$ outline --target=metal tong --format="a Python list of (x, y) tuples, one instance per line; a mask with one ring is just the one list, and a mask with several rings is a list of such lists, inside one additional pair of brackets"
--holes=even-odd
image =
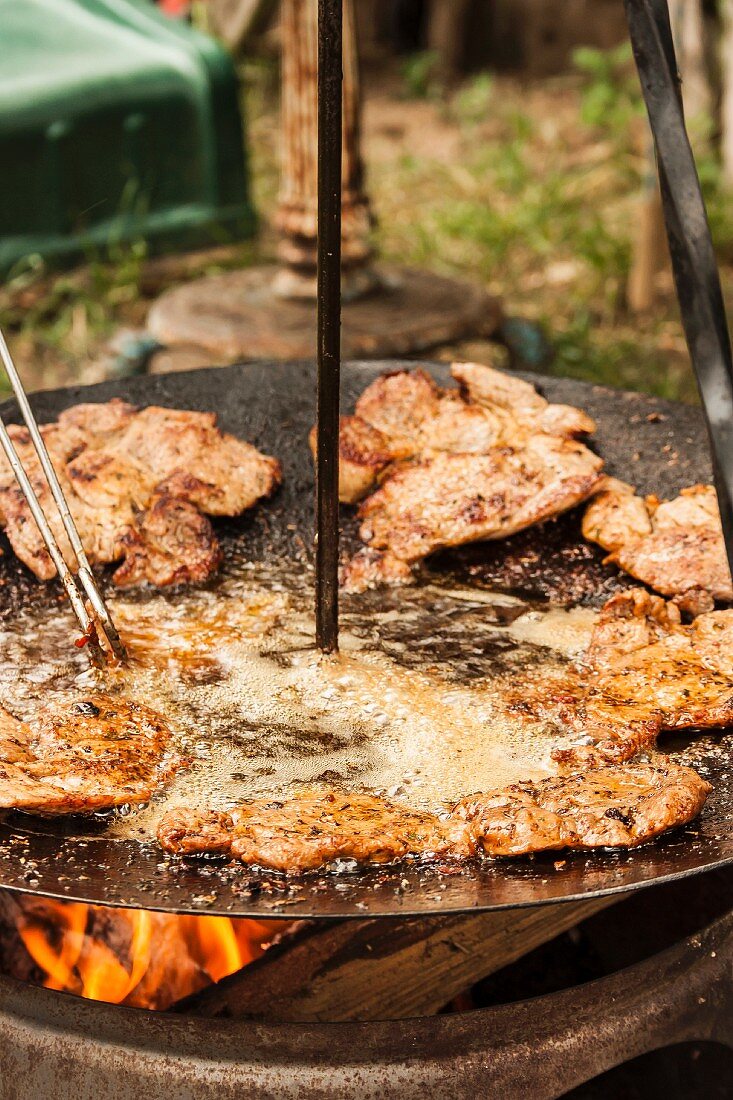
[(0, 415), (0, 443), (26, 500), (60, 578), (82, 632), (78, 645), (86, 646), (92, 665), (103, 667), (111, 654), (120, 661), (125, 659), (125, 650), (108, 608), (96, 582), (63, 491), (3, 334), (0, 330), (0, 356), (56, 505), (77, 564), (76, 577), (66, 562), (34, 488), (21, 462), (5, 423)]

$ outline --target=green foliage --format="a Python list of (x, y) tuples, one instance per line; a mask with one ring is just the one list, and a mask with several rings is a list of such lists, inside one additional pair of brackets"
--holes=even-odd
[(586, 125), (603, 129), (625, 143), (628, 139), (631, 124), (643, 113), (643, 103), (638, 79), (634, 67), (630, 44), (624, 43), (610, 50), (603, 50), (586, 47), (577, 49), (573, 55), (574, 66), (584, 76), (584, 85), (581, 97), (580, 118)]
[(436, 51), (424, 51), (410, 55), (402, 64), (401, 71), (405, 97), (413, 99), (423, 99), (436, 98), (440, 92), (439, 82), (437, 76), (439, 59)]
[(139, 298), (142, 266), (147, 256), (147, 246), (142, 240), (131, 245), (112, 245), (104, 257), (91, 252), (82, 277), (77, 270), (49, 279), (39, 258), (33, 257), (22, 267), (12, 272), (5, 285), (7, 303), (0, 306), (0, 318), (2, 324), (23, 334), (43, 330), (45, 340), (49, 345), (62, 348), (75, 327), (79, 328), (81, 316), (85, 333), (105, 334), (113, 328), (115, 310)]
[(492, 75), (488, 73), (480, 73), (472, 79), (467, 81), (456, 94), (451, 104), (450, 115), (460, 124), (465, 126), (478, 125), (485, 122), (494, 106), (495, 86), (495, 81)]

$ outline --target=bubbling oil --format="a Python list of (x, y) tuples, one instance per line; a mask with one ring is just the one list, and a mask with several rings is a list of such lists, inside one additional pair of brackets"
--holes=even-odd
[(370, 593), (343, 601), (339, 655), (323, 656), (315, 649), (311, 577), (285, 564), (241, 565), (205, 590), (116, 597), (109, 603), (131, 657), (126, 669), (91, 671), (83, 654), (69, 647), (74, 623), (65, 607), (50, 622), (46, 614), (26, 608), (0, 637), (0, 704), (24, 719), (52, 696), (76, 695), (92, 687), (142, 702), (167, 716), (188, 764), (145, 806), (109, 815), (107, 835), (150, 840), (163, 813), (177, 806), (224, 809), (250, 798), (282, 796), (297, 788), (324, 783), (386, 795), (417, 808), (436, 810), (469, 793), (554, 774), (550, 750), (571, 740), (549, 717), (521, 704), (524, 696), (568, 679), (568, 661), (587, 644), (594, 614), (538, 610), (499, 593), (433, 586)]

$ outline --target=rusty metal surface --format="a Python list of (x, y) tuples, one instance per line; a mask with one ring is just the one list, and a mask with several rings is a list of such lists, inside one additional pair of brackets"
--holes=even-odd
[(402, 1100), (405, 1096), (444, 1100), (500, 1095), (508, 1100), (524, 1100), (530, 1087), (535, 1100), (549, 1100), (638, 1055), (679, 1042), (713, 1040), (733, 1047), (733, 913), (668, 950), (599, 981), (529, 1001), (466, 1013), (400, 1021), (348, 1024), (271, 1025), (229, 1020), (210, 1021), (103, 1005), (0, 978), (0, 1100), (97, 1100), (159, 1100), (272, 1100), (289, 1097), (310, 1100), (326, 1097)]
[[(0, 822), (0, 886), (111, 905), (270, 917), (357, 917), (451, 912), (531, 905), (623, 891), (685, 875), (733, 861), (733, 783), (730, 772), (730, 737), (705, 736), (695, 748), (693, 760), (712, 781), (715, 789), (699, 821), (634, 852), (567, 855), (559, 871), (552, 856), (501, 863), (486, 861), (449, 876), (409, 866), (335, 877), (315, 876), (293, 884), (241, 868), (163, 859), (157, 845), (106, 839), (104, 821), (83, 822), (84, 840), (78, 839), (79, 821), (50, 822), (17, 813)], [(226, 556), (235, 558), (244, 549), (252, 558), (310, 558), (313, 528), (313, 474), (305, 436), (314, 418), (315, 381), (313, 364), (255, 364), (247, 366), (144, 378), (37, 395), (34, 399), (39, 419), (53, 419), (61, 409), (82, 400), (105, 400), (117, 393), (133, 401), (218, 412), (223, 428), (239, 432), (284, 462), (284, 487), (273, 500), (242, 520), (220, 526)], [(672, 495), (685, 485), (711, 477), (700, 410), (564, 380), (535, 379), (552, 400), (583, 405), (600, 423), (595, 444), (613, 473), (635, 482), (643, 492)], [(488, 585), (528, 585), (536, 594), (558, 601), (600, 603), (625, 580), (602, 563), (602, 553), (582, 543), (576, 515), (535, 532), (502, 543), (459, 552), (440, 564), (462, 579)], [(0, 616), (11, 617), (25, 600), (44, 600), (51, 610), (57, 597), (52, 586), (39, 586), (9, 553), (0, 559)], [(343, 403), (346, 408), (380, 370), (405, 364), (350, 364), (343, 373)], [(345, 541), (354, 537), (354, 519), (344, 518)], [(438, 380), (446, 381), (446, 369), (432, 367)]]

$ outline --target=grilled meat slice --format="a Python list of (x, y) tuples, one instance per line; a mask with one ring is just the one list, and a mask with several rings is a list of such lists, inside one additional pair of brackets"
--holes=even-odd
[(0, 707), (0, 761), (11, 763), (33, 759), (29, 749), (30, 731), (26, 725), (4, 709)]
[[(115, 575), (116, 582), (127, 585), (144, 581), (159, 585), (206, 579), (221, 560), (216, 538), (206, 515), (237, 515), (279, 485), (280, 469), (278, 462), (216, 427), (215, 415), (152, 407), (139, 411), (120, 401), (104, 404), (75, 406), (63, 412), (56, 424), (42, 426), (44, 437), (91, 563), (124, 562)], [(0, 461), (0, 519), (16, 554), (39, 578), (47, 581), (56, 571), (8, 464)], [(67, 561), (74, 558), (26, 429), (12, 427), (10, 431)]]
[(188, 855), (211, 854), (230, 854), (235, 827), (234, 814), (222, 811), (206, 810), (193, 810), (187, 807), (172, 810), (165, 814), (158, 828), (157, 837), (164, 850), (177, 854)]
[(119, 587), (128, 587), (146, 582), (161, 587), (177, 584), (202, 582), (218, 568), (221, 560), (221, 550), (209, 519), (187, 500), (175, 497), (165, 492), (159, 492), (153, 498), (148, 508), (120, 538), (118, 547), (125, 559), (112, 576), (114, 581)]
[(280, 482), (280, 463), (275, 459), (262, 454), (256, 448), (217, 428), (215, 414), (192, 412), (151, 406), (139, 411), (115, 445), (115, 451), (129, 458), (151, 476), (153, 484), (170, 490), (169, 481), (175, 478), (177, 486), (185, 475), (192, 478), (193, 493), (187, 493), (183, 482), (183, 495), (207, 514), (226, 516), (238, 515), (272, 492)]
[(171, 731), (159, 715), (141, 704), (97, 694), (67, 704), (45, 708), (26, 723), (18, 723), (14, 736), (6, 737), (5, 728), (12, 719), (8, 715), (3, 721), (3, 735), (0, 741), (0, 808), (57, 815), (94, 812), (126, 804), (146, 802), (155, 789), (173, 772), (180, 762), (171, 746)]
[[(384, 375), (371, 384), (356, 403), (356, 416), (342, 419), (341, 432), (340, 499), (353, 504), (380, 480), (380, 487), (361, 504), (361, 535), (369, 548), (346, 565), (342, 581), (354, 592), (381, 583), (399, 583), (410, 578), (410, 565), (438, 549), (473, 541), (505, 537), (581, 503), (597, 490), (601, 480), (602, 461), (574, 437), (594, 430), (594, 422), (581, 411), (568, 406), (551, 405), (525, 381), (476, 364), (454, 364), (452, 371), (463, 391), (442, 389), (422, 370)], [(355, 449), (359, 456), (354, 464), (345, 460)], [(370, 429), (380, 434), (370, 439)]]
[(469, 454), (481, 454), (490, 452), (493, 448), (512, 441), (512, 436), (516, 439), (517, 426), (503, 412), (466, 403), (457, 391), (446, 391), (440, 400), (436, 414), (425, 421), (416, 436), (414, 454), (421, 455), (439, 451)]
[[(516, 444), (519, 439), (538, 432), (568, 438), (594, 431), (595, 424), (584, 412), (569, 406), (551, 405), (529, 384), (517, 378), (477, 364), (454, 364), (451, 371), (461, 385), (461, 391), (440, 388), (426, 372), (420, 369), (386, 374), (375, 380), (364, 392), (356, 403), (355, 416), (342, 418), (340, 433), (340, 500), (354, 504), (373, 487), (380, 473), (392, 462), (440, 451), (465, 454), (484, 454), (499, 446)], [(311, 445), (314, 450), (314, 436), (312, 432)]]
[(381, 586), (399, 586), (412, 583), (414, 579), (412, 567), (387, 550), (381, 550), (368, 546), (356, 552), (344, 565), (340, 573), (340, 583), (347, 592), (361, 592)]
[(293, 874), (323, 867), (336, 860), (353, 860), (359, 863), (381, 864), (411, 856), (457, 857), (469, 855), (468, 830), (462, 821), (441, 820), (433, 814), (415, 811), (378, 797), (361, 794), (346, 794), (330, 789), (305, 791), (281, 801), (247, 803), (228, 814), (175, 811), (162, 821), (158, 834), (159, 841), (166, 850), (179, 853), (226, 852), (245, 863)]
[(520, 445), (503, 447), (482, 455), (440, 453), (399, 467), (361, 507), (361, 537), (372, 549), (385, 550), (402, 562), (412, 563), (440, 548), (480, 540), (502, 538), (554, 516), (584, 501), (594, 490), (600, 479), (601, 460), (578, 442), (553, 436), (533, 435)]
[[(345, 503), (355, 503), (362, 499), (375, 484), (379, 475), (393, 459), (394, 455), (387, 438), (383, 433), (357, 416), (341, 416), (339, 431), (339, 499)], [(309, 435), (309, 444), (315, 461), (316, 455), (317, 430), (314, 426)]]
[(443, 392), (426, 372), (421, 369), (402, 371), (384, 374), (371, 383), (356, 402), (355, 413), (359, 418), (379, 431), (389, 442), (394, 458), (406, 458), (416, 453), (418, 436), (425, 423), (437, 415), (440, 407), (440, 399)]
[[(126, 478), (120, 483), (116, 468), (105, 471), (108, 476), (99, 479), (82, 471), (82, 465), (87, 456), (99, 456), (102, 452), (84, 452), (63, 466), (54, 460), (61, 485), (72, 512), (83, 544), (91, 562), (113, 561), (118, 555), (119, 534), (134, 523), (135, 513)], [(56, 571), (40, 532), (33, 519), (27, 501), (16, 483), (0, 491), (0, 510), (8, 539), (16, 555), (42, 580), (50, 580)], [(30, 466), (30, 479), (65, 559), (73, 565), (75, 558), (47, 482), (40, 468)], [(85, 496), (76, 495), (77, 486)], [(102, 489), (94, 491), (101, 482)]]
[(634, 847), (675, 826), (689, 822), (699, 813), (711, 788), (695, 771), (660, 758), (656, 764), (643, 763), (595, 768), (581, 774), (519, 784), (464, 799), (442, 816), (416, 811), (375, 796), (342, 793), (332, 790), (309, 790), (276, 802), (249, 802), (229, 812), (178, 809), (166, 814), (158, 830), (158, 840), (166, 851), (182, 855), (224, 854), (249, 864), (292, 875), (323, 868), (337, 860), (352, 860), (360, 864), (381, 864), (411, 857), (427, 860), (468, 858), (474, 855), (511, 856), (565, 848)]
[(60, 413), (58, 420), (58, 427), (64, 434), (72, 437), (77, 433), (87, 447), (110, 446), (130, 425), (138, 413), (137, 407), (116, 398), (104, 403), (83, 403), (69, 408)]
[(517, 784), (502, 791), (476, 795), (463, 800), (454, 808), (453, 815), (466, 821), (478, 850), (492, 856), (514, 856), (543, 850), (635, 847), (669, 829), (693, 820), (701, 810), (711, 788), (694, 770), (673, 764), (663, 759), (658, 764), (638, 763), (592, 769), (583, 774)]
[(664, 595), (675, 597), (685, 609), (695, 612), (711, 610), (714, 599), (733, 600), (733, 585), (728, 565), (716, 495), (713, 486), (698, 485), (685, 489), (674, 500), (663, 502), (654, 497), (640, 498), (628, 484), (609, 478), (608, 483), (589, 504), (583, 520), (583, 535), (610, 552), (608, 559), (636, 578)]
[(555, 752), (555, 759), (571, 767), (582, 761), (605, 759), (622, 761), (653, 745), (662, 730), (709, 728), (723, 728), (733, 724), (733, 611), (712, 612), (698, 616), (690, 626), (682, 623), (678, 606), (639, 588), (614, 596), (603, 608), (581, 667), (576, 699), (569, 697), (565, 708), (559, 707), (560, 720), (594, 739), (591, 747)]
[(502, 410), (509, 414), (515, 426), (520, 425), (526, 430), (543, 432), (565, 436), (570, 438), (592, 433), (595, 429), (595, 422), (583, 411), (572, 406), (551, 404), (535, 390), (532, 385), (515, 376), (497, 370), (486, 365), (471, 363), (454, 363), (450, 371), (470, 401), (495, 412)]

